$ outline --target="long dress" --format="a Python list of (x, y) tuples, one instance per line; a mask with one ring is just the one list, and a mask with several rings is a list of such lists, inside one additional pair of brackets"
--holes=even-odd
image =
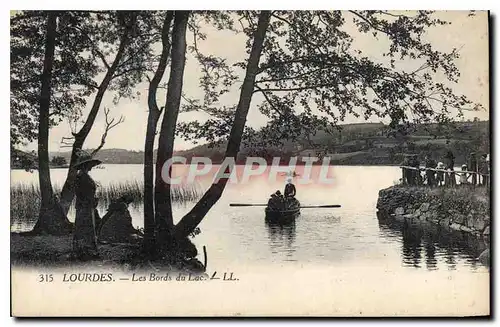
[(88, 173), (80, 171), (77, 176), (75, 184), (76, 206), (76, 213), (75, 226), (73, 240), (73, 250), (76, 256), (82, 259), (94, 257), (98, 255), (95, 228), (95, 219), (94, 215), (95, 203), (96, 184), (88, 174)]

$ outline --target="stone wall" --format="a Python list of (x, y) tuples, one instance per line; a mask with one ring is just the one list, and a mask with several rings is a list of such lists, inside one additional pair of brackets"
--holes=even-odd
[(393, 186), (379, 191), (379, 195), (377, 204), (377, 208), (381, 214), (399, 220), (424, 221), (441, 226), (447, 229), (468, 233), (480, 237), (489, 237), (490, 231), (490, 215), (489, 194), (487, 189), (483, 188), (475, 188), (467, 186), (452, 188), (433, 188), (423, 187)]

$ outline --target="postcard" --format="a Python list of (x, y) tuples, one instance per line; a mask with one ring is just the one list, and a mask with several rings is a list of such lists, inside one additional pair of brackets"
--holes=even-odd
[(11, 11), (10, 22), (11, 133), (10, 236), (12, 317), (462, 317), (490, 315), (490, 200), (491, 192), (489, 84), (489, 13), (485, 11), (360, 11), (356, 10), (276, 11), (46, 11)]

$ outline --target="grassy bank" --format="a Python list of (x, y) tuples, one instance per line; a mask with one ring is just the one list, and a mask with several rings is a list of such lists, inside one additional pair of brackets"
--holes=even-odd
[(184, 272), (197, 274), (205, 272), (205, 266), (195, 257), (198, 253), (189, 253), (180, 248), (175, 252), (161, 255), (153, 259), (146, 259), (141, 250), (141, 244), (118, 243), (112, 244), (98, 244), (99, 257), (89, 260), (83, 261), (73, 258), (72, 245), (73, 235), (56, 236), (52, 235), (27, 235), (12, 233), (10, 241), (10, 257), (12, 266), (20, 268), (31, 268), (35, 267), (40, 269), (67, 268), (77, 269), (81, 271), (89, 270), (93, 272), (97, 269), (102, 268), (126, 271)]

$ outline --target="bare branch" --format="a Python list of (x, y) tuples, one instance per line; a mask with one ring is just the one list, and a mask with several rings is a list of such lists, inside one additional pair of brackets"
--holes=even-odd
[(124, 117), (120, 116), (119, 120), (117, 122), (115, 118), (111, 118), (109, 117), (110, 109), (105, 107), (104, 109), (105, 119), (105, 130), (101, 138), (101, 142), (99, 146), (95, 149), (92, 151), (91, 156), (94, 156), (105, 144), (107, 136), (110, 130), (117, 126), (118, 125), (124, 122)]
[(340, 83), (333, 83), (335, 84), (329, 83), (323, 83), (325, 84), (320, 84), (309, 86), (290, 88), (257, 88), (254, 92), (254, 93), (259, 92), (263, 92), (261, 93), (268, 92), (282, 92), (295, 91), (299, 91), (311, 89), (315, 89), (323, 87), (330, 87), (333, 85), (343, 85)]
[(323, 70), (331, 68), (330, 66), (326, 66), (328, 67), (324, 67), (312, 70), (293, 76), (278, 78), (261, 79), (256, 81), (255, 83), (273, 82), (277, 82), (287, 80), (291, 80), (298, 79), (302, 77), (307, 76), (312, 74), (317, 73)]

